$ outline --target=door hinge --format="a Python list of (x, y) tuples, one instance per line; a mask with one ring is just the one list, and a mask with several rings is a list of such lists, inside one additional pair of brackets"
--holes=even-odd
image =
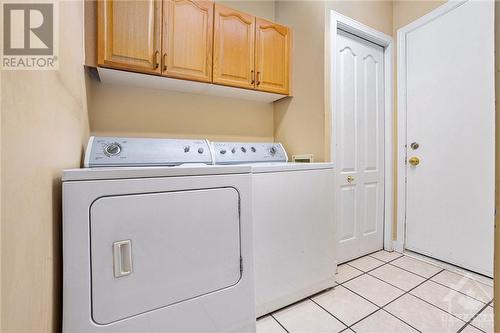
[(243, 259), (240, 255), (240, 274), (244, 273), (243, 272)]

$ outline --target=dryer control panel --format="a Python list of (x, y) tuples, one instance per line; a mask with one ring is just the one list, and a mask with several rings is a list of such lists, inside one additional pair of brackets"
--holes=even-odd
[(90, 137), (87, 147), (85, 158), (85, 167), (139, 166), (173, 166), (190, 163), (213, 164), (209, 141), (205, 140), (152, 139), (148, 138), (101, 137)]
[(280, 143), (253, 143), (231, 142), (212, 142), (213, 153), (214, 153), (215, 164), (237, 164), (246, 163), (269, 162), (287, 162), (288, 158), (285, 150)]

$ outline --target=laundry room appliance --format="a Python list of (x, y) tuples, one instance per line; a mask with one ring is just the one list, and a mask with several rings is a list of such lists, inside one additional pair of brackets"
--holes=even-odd
[(289, 163), (285, 149), (278, 143), (252, 143), (214, 142), (212, 145), (216, 164), (227, 165), (250, 165), (252, 169), (253, 197), (254, 245), (255, 288), (256, 296), (256, 313), (258, 317), (288, 305), (323, 290), (334, 286), (334, 278), (336, 270), (336, 230), (334, 216), (334, 171), (332, 163)]
[(64, 170), (63, 178), (63, 332), (255, 332), (255, 312), (254, 291), (251, 175), (249, 166), (213, 166), (209, 143), (203, 140), (169, 140), (96, 137), (90, 139), (83, 169)]

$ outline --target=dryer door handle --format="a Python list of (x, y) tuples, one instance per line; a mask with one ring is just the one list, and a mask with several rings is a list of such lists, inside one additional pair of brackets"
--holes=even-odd
[(113, 243), (113, 260), (114, 274), (115, 278), (117, 278), (129, 275), (132, 273), (132, 250), (131, 239), (119, 241)]

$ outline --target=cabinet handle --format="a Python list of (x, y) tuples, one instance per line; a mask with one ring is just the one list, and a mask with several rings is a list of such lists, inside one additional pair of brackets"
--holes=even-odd
[(254, 70), (251, 70), (251, 84), (253, 85), (255, 82), (255, 75)]
[(163, 58), (163, 71), (166, 71), (167, 69), (167, 53), (164, 53)]
[(257, 86), (260, 85), (261, 81), (260, 80), (260, 71), (257, 71), (257, 84), (256, 82)]
[(159, 67), (159, 51), (155, 51), (154, 55), (153, 62), (154, 69), (158, 69)]

